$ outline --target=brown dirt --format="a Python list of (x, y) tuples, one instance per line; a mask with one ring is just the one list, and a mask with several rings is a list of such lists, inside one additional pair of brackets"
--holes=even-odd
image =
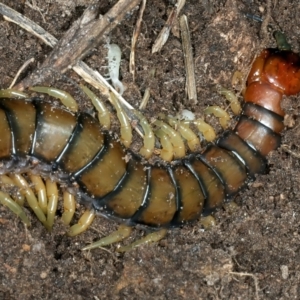
[[(33, 225), (29, 230), (4, 207), (0, 206), (0, 299), (184, 299), (256, 299), (257, 295), (261, 299), (300, 299), (299, 203), (300, 193), (299, 159), (279, 149), (269, 156), (270, 170), (267, 175), (261, 176), (235, 199), (242, 207), (233, 213), (221, 210), (216, 214), (217, 226), (204, 232), (198, 224), (170, 231), (167, 237), (159, 243), (143, 246), (123, 255), (116, 254), (115, 247), (107, 247), (110, 252), (99, 249), (88, 252), (80, 252), (82, 247), (100, 236), (99, 230), (107, 234), (117, 228), (115, 223), (99, 217), (87, 232), (73, 239), (64, 234), (66, 229), (58, 221), (52, 233), (48, 233), (29, 211)], [(146, 87), (150, 87), (152, 96), (145, 114), (149, 117), (162, 110), (172, 114), (184, 107), (191, 109), (200, 115), (204, 107), (213, 104), (225, 106), (225, 100), (213, 91), (213, 86), (218, 83), (230, 88), (232, 75), (235, 70), (241, 70), (245, 75), (255, 54), (264, 47), (274, 45), (274, 40), (261, 31), (261, 24), (245, 17), (244, 12), (265, 17), (265, 1), (188, 0), (183, 12), (188, 16), (196, 64), (197, 87), (200, 104), (196, 107), (185, 105), (185, 73), (180, 39), (176, 25), (161, 53), (151, 55), (151, 46), (164, 23), (173, 1), (154, 0), (148, 2), (143, 21), (142, 33), (138, 42), (136, 63), (137, 69), (136, 81), (132, 82), (128, 69), (131, 37), (136, 18), (135, 13), (110, 34), (111, 42), (116, 42), (121, 47), (123, 55), (121, 74), (128, 88), (124, 96), (136, 107)], [(0, 68), (2, 89), (7, 87), (24, 61), (33, 56), (39, 64), (51, 50), (40, 41), (16, 25), (0, 20), (1, 62)], [(89, 1), (36, 1), (39, 11), (31, 8), (22, 1), (3, 1), (39, 24), (59, 39), (81, 14)], [(295, 51), (299, 51), (298, 43), (300, 28), (299, 14), (300, 4), (296, 1), (283, 0), (271, 6), (271, 17), (286, 33)], [(284, 101), (284, 108), (296, 125), (285, 132), (282, 142), (299, 155), (299, 127), (297, 97)], [(103, 46), (98, 46), (86, 61), (95, 69), (105, 65)], [(136, 229), (131, 240), (144, 233)], [(106, 11), (113, 3), (102, 5), (102, 12)], [(156, 71), (154, 77), (150, 75), (152, 69)], [(70, 72), (69, 77), (77, 78)]]

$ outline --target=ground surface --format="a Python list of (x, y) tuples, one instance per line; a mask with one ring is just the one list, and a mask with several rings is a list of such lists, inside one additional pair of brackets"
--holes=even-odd
[[(216, 214), (217, 226), (204, 232), (198, 224), (170, 231), (167, 237), (159, 243), (143, 246), (123, 255), (116, 254), (115, 247), (107, 247), (111, 252), (99, 249), (81, 253), (80, 248), (99, 237), (116, 229), (116, 224), (99, 217), (87, 232), (75, 238), (69, 238), (64, 234), (66, 230), (58, 221), (52, 233), (48, 233), (29, 211), (33, 225), (29, 230), (4, 207), (0, 207), (0, 299), (175, 299), (265, 299), (300, 299), (300, 235), (299, 231), (300, 197), (299, 159), (280, 148), (269, 156), (270, 170), (267, 175), (259, 176), (256, 181), (237, 197), (236, 202), (242, 207), (234, 213), (220, 211)], [(110, 38), (121, 47), (123, 58), (121, 72), (127, 90), (124, 96), (136, 107), (146, 87), (150, 87), (152, 97), (145, 113), (149, 118), (162, 110), (174, 114), (182, 108), (192, 109), (200, 116), (204, 106), (215, 104), (225, 106), (225, 100), (212, 90), (216, 83), (231, 88), (231, 78), (234, 70), (241, 70), (245, 75), (255, 54), (264, 47), (274, 45), (274, 41), (261, 29), (261, 24), (245, 17), (245, 13), (266, 17), (265, 1), (188, 0), (182, 12), (188, 16), (195, 59), (199, 104), (196, 108), (185, 103), (185, 73), (178, 25), (174, 28), (167, 43), (160, 53), (151, 55), (151, 46), (165, 21), (174, 1), (155, 0), (148, 3), (143, 19), (142, 33), (139, 39), (136, 56), (137, 75), (134, 83), (128, 70), (131, 37), (136, 18), (136, 12), (112, 32)], [(17, 26), (0, 19), (0, 60), (1, 88), (7, 87), (24, 61), (33, 56), (39, 64), (51, 50), (39, 40)], [(32, 7), (21, 1), (14, 1), (13, 8), (35, 21), (59, 39), (70, 26), (81, 14), (89, 1), (27, 1)], [(286, 33), (295, 51), (299, 51), (300, 21), (299, 15), (300, 3), (285, 0), (272, 2), (270, 24), (276, 22)], [(285, 132), (282, 142), (299, 155), (299, 106), (296, 98), (285, 99), (283, 107), (296, 125)], [(105, 49), (101, 46), (96, 48), (86, 61), (96, 69), (106, 64), (104, 57)], [(103, 4), (101, 12), (105, 13), (115, 1), (109, 1), (110, 5)], [(132, 238), (142, 235), (143, 231), (135, 230)], [(12, 1), (2, 1), (10, 6)]]

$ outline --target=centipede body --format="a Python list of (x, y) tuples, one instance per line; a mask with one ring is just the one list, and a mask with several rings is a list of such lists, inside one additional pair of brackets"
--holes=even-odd
[(75, 114), (65, 109), (53, 107), (49, 104), (33, 98), (28, 101), (12, 99), (2, 99), (0, 113), (2, 140), (0, 147), (0, 158), (3, 163), (2, 174), (15, 170), (22, 172), (30, 169), (36, 173), (55, 178), (73, 188), (78, 197), (100, 214), (130, 225), (141, 224), (157, 228), (183, 225), (211, 213), (225, 202), (232, 200), (239, 191), (257, 174), (264, 173), (267, 167), (266, 156), (280, 145), (284, 113), (280, 106), (283, 95), (297, 94), (300, 90), (300, 57), (290, 51), (283, 51), (276, 49), (265, 49), (254, 62), (248, 78), (243, 109), (235, 127), (224, 132), (214, 143), (210, 143), (202, 152), (192, 153), (167, 165), (153, 165), (143, 162), (139, 156), (127, 150), (107, 132), (102, 130), (97, 120), (86, 113)]

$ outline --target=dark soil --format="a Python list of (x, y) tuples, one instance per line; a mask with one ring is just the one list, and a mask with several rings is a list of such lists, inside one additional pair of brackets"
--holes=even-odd
[[(26, 211), (32, 220), (32, 227), (26, 230), (22, 222), (4, 207), (0, 206), (0, 299), (203, 299), (300, 299), (300, 236), (299, 229), (300, 199), (299, 152), (299, 106), (295, 97), (285, 100), (283, 105), (289, 117), (287, 124), (296, 124), (284, 132), (283, 144), (295, 154), (289, 154), (281, 148), (269, 155), (270, 169), (268, 174), (261, 176), (235, 199), (241, 208), (232, 213), (222, 210), (216, 213), (217, 226), (205, 232), (198, 223), (169, 231), (168, 236), (159, 243), (143, 246), (127, 253), (120, 255), (115, 252), (115, 246), (84, 252), (79, 250), (88, 243), (115, 230), (118, 226), (114, 222), (98, 217), (90, 229), (78, 237), (70, 238), (65, 235), (66, 230), (58, 220), (52, 233), (47, 232), (30, 211)], [(189, 0), (182, 11), (188, 18), (196, 64), (195, 66), (199, 104), (197, 108), (185, 103), (185, 72), (178, 24), (173, 28), (168, 41), (160, 53), (151, 55), (151, 46), (167, 18), (168, 13), (176, 1), (154, 0), (148, 2), (143, 19), (143, 25), (137, 48), (136, 59), (136, 79), (134, 83), (128, 69), (131, 38), (137, 14), (133, 14), (111, 33), (110, 40), (121, 47), (123, 58), (121, 69), (122, 80), (128, 86), (124, 96), (136, 108), (146, 88), (150, 87), (152, 95), (145, 114), (148, 118), (161, 111), (175, 115), (182, 107), (196, 111), (198, 117), (207, 105), (226, 106), (225, 100), (214, 91), (214, 85), (219, 84), (232, 89), (231, 80), (234, 71), (241, 70), (245, 76), (253, 58), (263, 47), (275, 46), (275, 41), (262, 28), (261, 23), (245, 17), (245, 13), (266, 18), (266, 1), (227, 0)], [(18, 70), (27, 59), (34, 57), (36, 62), (27, 73), (42, 62), (51, 50), (39, 40), (16, 25), (2, 20), (0, 22), (0, 60), (1, 88), (7, 88)], [(83, 11), (90, 1), (86, 0), (70, 1), (25, 1), (37, 5), (32, 9), (22, 1), (7, 1), (2, 1), (36, 22), (59, 39)], [(294, 50), (299, 51), (300, 16), (300, 4), (296, 1), (283, 0), (272, 3), (270, 24), (277, 24), (286, 34)], [(105, 74), (105, 48), (100, 44), (86, 60), (89, 65)], [(104, 13), (117, 1), (104, 1), (100, 12)], [(135, 229), (130, 242), (145, 233)], [(76, 76), (70, 72), (68, 76), (77, 80)], [(216, 130), (221, 131), (217, 124)]]

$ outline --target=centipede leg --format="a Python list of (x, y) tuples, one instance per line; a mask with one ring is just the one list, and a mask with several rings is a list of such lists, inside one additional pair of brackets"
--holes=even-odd
[(24, 196), (20, 193), (19, 189), (15, 184), (13, 180), (6, 175), (0, 175), (0, 180), (1, 186), (8, 187), (14, 189), (12, 188), (17, 188), (17, 190), (14, 194), (13, 192), (13, 196), (12, 196), (14, 200), (19, 206), (23, 206), (25, 201), (25, 200)]
[(12, 174), (11, 177), (15, 184), (17, 186), (21, 189), (21, 193), (25, 196), (28, 203), (28, 204), (34, 212), (40, 221), (46, 226), (46, 217), (42, 210), (39, 206), (37, 199), (34, 194), (32, 190), (29, 186), (29, 185), (25, 179), (25, 178), (18, 174)]
[(95, 212), (92, 210), (86, 210), (79, 220), (77, 224), (73, 225), (70, 229), (68, 233), (68, 236), (74, 236), (79, 234), (86, 230), (90, 225), (93, 221), (95, 217)]
[[(205, 140), (209, 142), (210, 142), (216, 139), (216, 134), (212, 126), (206, 123), (203, 119), (199, 118), (192, 122), (198, 129), (202, 134), (203, 135)], [(183, 124), (187, 124), (187, 125), (191, 122), (189, 121), (183, 121)]]
[(233, 92), (221, 86), (218, 90), (218, 93), (224, 96), (230, 103), (230, 105), (231, 109), (235, 115), (239, 115), (242, 109), (237, 97)]
[(203, 217), (201, 217), (200, 222), (202, 226), (206, 229), (212, 228), (212, 227), (216, 226), (216, 221), (214, 217), (210, 215), (209, 216)]
[(18, 204), (7, 194), (1, 191), (0, 192), (0, 203), (6, 206), (22, 220), (26, 225), (26, 226), (30, 226), (30, 222), (24, 211), (22, 207)]
[(36, 175), (30, 174), (29, 177), (32, 182), (37, 193), (39, 205), (45, 215), (47, 212), (47, 199), (46, 188), (44, 183), (41, 177)]
[(166, 161), (171, 161), (173, 157), (173, 147), (168, 136), (160, 129), (158, 129), (155, 131), (155, 135), (160, 139), (161, 146), (162, 148), (160, 153), (160, 157)]
[(64, 191), (63, 196), (63, 202), (64, 212), (62, 215), (62, 221), (63, 221), (65, 225), (69, 225), (73, 217), (75, 212), (76, 204), (74, 195), (73, 195), (66, 191)]
[(103, 129), (110, 130), (111, 120), (110, 114), (108, 110), (101, 99), (94, 94), (90, 89), (85, 86), (81, 84), (80, 87), (90, 99), (92, 102), (95, 108), (98, 112), (98, 118), (100, 123), (103, 128)]
[(126, 246), (122, 246), (117, 249), (117, 252), (126, 252), (131, 250), (141, 245), (159, 241), (163, 238), (164, 238), (167, 232), (167, 229), (161, 229), (161, 230), (154, 232), (153, 232), (138, 240), (131, 244)]
[(175, 159), (181, 158), (185, 156), (185, 148), (184, 143), (179, 133), (174, 130), (174, 129), (164, 122), (159, 120), (157, 120), (154, 122), (154, 126), (155, 125), (160, 129), (169, 137), (173, 147), (174, 157)]
[(34, 87), (30, 87), (29, 90), (42, 93), (45, 93), (51, 96), (61, 100), (62, 103), (72, 111), (75, 112), (79, 111), (78, 110), (78, 105), (74, 98), (68, 93), (62, 90), (51, 87), (40, 86), (36, 86)]
[(51, 180), (47, 178), (46, 183), (46, 188), (48, 200), (47, 213), (47, 226), (46, 226), (48, 230), (51, 230), (53, 226), (54, 222), (55, 214), (57, 210), (58, 198), (58, 193), (57, 184)]
[(22, 92), (16, 90), (10, 89), (2, 89), (4, 90), (0, 90), (0, 98), (18, 98), (23, 99), (28, 98), (28, 95)]
[(140, 154), (146, 158), (150, 158), (154, 150), (155, 142), (155, 137), (152, 129), (151, 126), (146, 119), (139, 111), (135, 111), (135, 116), (136, 114), (139, 119), (141, 127), (142, 126), (144, 133), (144, 144), (142, 148), (140, 150)]
[(219, 118), (219, 121), (223, 129), (226, 129), (230, 120), (230, 116), (228, 114), (225, 110), (218, 106), (209, 106), (204, 110), (204, 114), (212, 114), (216, 117)]
[(175, 118), (168, 116), (167, 119), (168, 123), (172, 126), (177, 130), (178, 130), (181, 135), (187, 142), (188, 146), (191, 151), (195, 151), (200, 148), (200, 143), (199, 139), (195, 133), (190, 129), (188, 125), (175, 119)]
[(116, 109), (117, 115), (118, 118), (121, 126), (120, 130), (121, 138), (122, 143), (126, 146), (124, 147), (128, 147), (131, 145), (132, 139), (132, 129), (128, 118), (125, 112), (118, 101), (118, 100), (115, 95), (111, 92), (110, 95), (110, 100), (115, 109)]
[(89, 250), (100, 247), (106, 246), (114, 243), (119, 242), (123, 240), (128, 237), (131, 233), (132, 232), (132, 228), (128, 226), (124, 225), (120, 225), (119, 228), (108, 236), (105, 237), (83, 248), (82, 250)]
[(232, 213), (236, 211), (237, 211), (238, 207), (239, 208), (238, 204), (234, 201), (229, 201), (231, 202), (225, 203), (223, 204), (223, 208), (226, 209), (224, 210), (230, 213)]

